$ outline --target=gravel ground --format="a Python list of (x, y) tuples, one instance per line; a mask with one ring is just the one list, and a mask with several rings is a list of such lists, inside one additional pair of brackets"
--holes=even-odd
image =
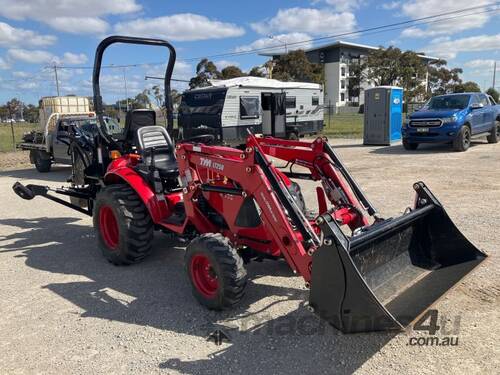
[[(362, 147), (359, 140), (334, 140), (337, 150), (373, 202), (385, 216), (398, 216), (413, 200), (412, 182), (424, 180), (445, 206), (453, 220), (469, 239), (490, 256), (484, 264), (438, 303), (440, 330), (436, 336), (458, 336), (457, 346), (409, 346), (410, 337), (428, 337), (425, 332), (388, 333), (344, 335), (315, 318), (304, 308), (307, 292), (300, 278), (294, 277), (283, 262), (252, 263), (248, 267), (250, 279), (245, 298), (236, 309), (222, 313), (207, 312), (192, 298), (183, 267), (184, 245), (160, 233), (155, 238), (153, 255), (140, 264), (128, 267), (115, 267), (105, 261), (96, 247), (90, 218), (45, 200), (23, 201), (13, 194), (11, 187), (16, 180), (61, 186), (70, 172), (67, 167), (55, 167), (53, 172), (42, 175), (31, 169), (19, 169), (0, 172), (0, 192), (3, 197), (0, 212), (0, 373), (184, 373), (188, 374), (255, 373), (269, 374), (372, 373), (397, 374), (407, 373), (430, 374), (440, 373), (495, 374), (500, 373), (500, 324), (498, 245), (500, 218), (500, 145), (489, 145), (478, 141), (467, 153), (456, 153), (443, 146), (427, 146), (416, 152), (405, 152), (401, 146), (385, 147)], [(217, 346), (205, 339), (218, 326), (230, 335), (231, 342)], [(313, 190), (303, 186), (307, 201), (312, 199)], [(446, 333), (443, 326), (449, 329), (459, 322), (459, 328)]]

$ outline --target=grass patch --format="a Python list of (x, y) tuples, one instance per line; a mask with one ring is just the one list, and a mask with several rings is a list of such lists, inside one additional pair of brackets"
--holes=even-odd
[[(0, 123), (0, 152), (7, 152), (14, 151), (14, 147), (12, 138), (11, 125), (10, 123)], [(23, 134), (32, 130), (36, 128), (38, 124), (24, 123), (13, 123), (15, 143), (21, 142)]]
[(328, 116), (325, 116), (323, 134), (328, 136), (342, 138), (360, 138), (363, 136), (363, 132), (364, 114), (333, 114), (329, 120)]

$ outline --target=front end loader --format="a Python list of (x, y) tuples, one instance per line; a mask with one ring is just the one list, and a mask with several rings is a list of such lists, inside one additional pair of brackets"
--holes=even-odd
[[(185, 266), (195, 299), (210, 309), (228, 309), (243, 299), (247, 280), (245, 263), (253, 260), (284, 259), (295, 273), (301, 276), (309, 289), (309, 308), (343, 332), (354, 332), (403, 329), (485, 259), (486, 255), (469, 242), (454, 225), (439, 202), (423, 182), (413, 184), (416, 195), (415, 204), (400, 217), (384, 219), (368, 199), (325, 138), (308, 141), (294, 141), (249, 135), (246, 144), (239, 148), (207, 144), (213, 141), (213, 136), (200, 136), (174, 144), (169, 135), (173, 127), (172, 104), (170, 97), (170, 82), (175, 60), (175, 49), (164, 40), (111, 36), (101, 42), (96, 51), (93, 76), (94, 105), (101, 127), (86, 149), (73, 140), (68, 147), (75, 165), (81, 166), (70, 187), (54, 189), (45, 186), (16, 183), (12, 188), (23, 200), (41, 196), (93, 217), (98, 245), (107, 259), (117, 265), (139, 262), (150, 252), (154, 230), (161, 230), (190, 242), (186, 249)], [(104, 123), (99, 81), (103, 52), (112, 43), (141, 44), (166, 47), (170, 53), (165, 76), (167, 127), (157, 125), (155, 112), (151, 110), (128, 111), (124, 130), (119, 134), (110, 134)], [(317, 209), (307, 209), (299, 184), (300, 179), (316, 185)], [(283, 169), (272, 164), (275, 159), (287, 163)]]
[[(452, 222), (439, 202), (423, 182), (413, 184), (416, 194), (415, 205), (398, 218), (383, 219), (364, 194), (326, 139), (319, 138), (312, 142), (292, 141), (249, 135), (245, 150), (212, 146), (185, 144), (176, 145), (180, 174), (184, 189), (184, 203), (188, 219), (203, 233), (219, 233), (204, 240), (197, 239), (187, 249), (187, 268), (197, 300), (211, 308), (224, 308), (237, 302), (242, 295), (243, 286), (240, 257), (250, 254), (255, 257), (284, 258), (294, 272), (301, 275), (310, 291), (309, 308), (345, 333), (402, 329), (411, 323), (487, 257), (465, 238)], [(301, 207), (302, 202), (290, 193), (287, 182), (289, 178), (316, 181), (318, 211), (314, 213)], [(290, 168), (288, 172), (276, 168), (271, 158), (285, 161)], [(218, 252), (226, 256), (219, 259), (210, 255)], [(206, 246), (202, 248), (199, 242), (205, 242)]]

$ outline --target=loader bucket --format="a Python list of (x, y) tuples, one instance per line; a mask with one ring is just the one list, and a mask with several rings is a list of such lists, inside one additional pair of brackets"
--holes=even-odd
[(400, 217), (374, 224), (366, 231), (350, 238), (346, 237), (330, 215), (323, 215), (319, 222), (324, 238), (323, 243), (313, 255), (311, 287), (309, 302), (314, 311), (344, 333), (404, 329), (486, 258), (485, 254), (468, 241), (452, 222), (441, 205), (424, 184), (420, 182), (413, 185), (417, 193), (416, 208)]

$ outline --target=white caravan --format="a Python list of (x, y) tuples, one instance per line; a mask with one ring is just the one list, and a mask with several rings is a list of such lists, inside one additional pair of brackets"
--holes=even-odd
[(321, 85), (312, 83), (294, 82), (282, 82), (277, 80), (253, 77), (240, 77), (227, 80), (211, 80), (211, 86), (189, 90), (183, 93), (181, 104), (179, 108), (179, 126), (182, 138), (186, 139), (201, 135), (212, 134), (218, 143), (234, 144), (241, 143), (246, 139), (248, 129), (255, 133), (261, 133), (278, 137), (296, 139), (305, 135), (317, 134), (323, 130), (323, 91)]

